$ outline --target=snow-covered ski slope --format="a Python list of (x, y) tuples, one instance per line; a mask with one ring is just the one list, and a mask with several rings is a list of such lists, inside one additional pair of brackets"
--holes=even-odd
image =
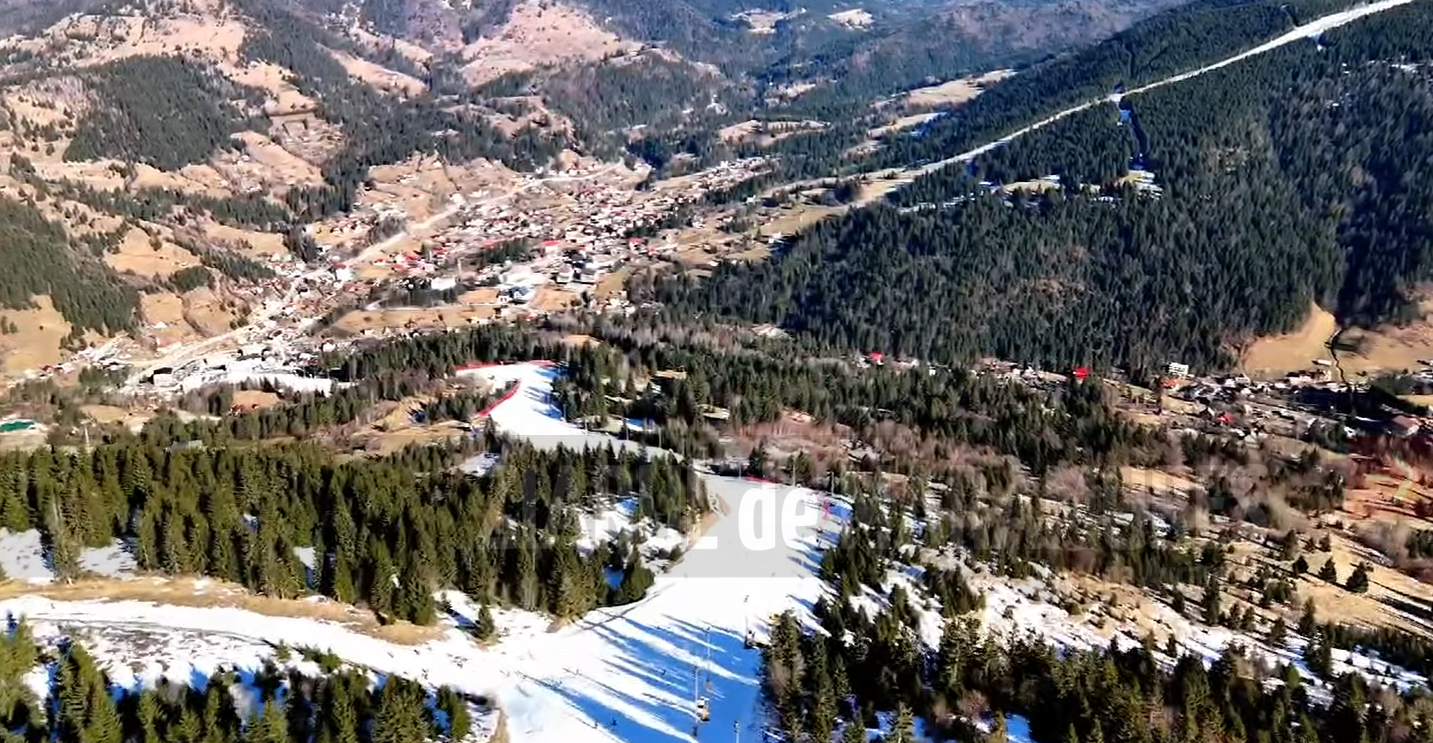
[(488, 416), (500, 431), (522, 437), (543, 448), (554, 448), (559, 445), (574, 449), (603, 446), (609, 443), (619, 450), (627, 447), (636, 448), (635, 444), (598, 433), (587, 432), (566, 420), (562, 412), (551, 400), (552, 383), (561, 373), (557, 366), (541, 363), (521, 363), (521, 364), (486, 366), (459, 371), (458, 375), (486, 379), (499, 388), (515, 382), (519, 386), (511, 399), (491, 410)]
[[(515, 743), (622, 741), (629, 743), (673, 743), (692, 740), (696, 694), (709, 698), (711, 717), (700, 740), (731, 740), (734, 726), (748, 726), (757, 719), (759, 652), (743, 647), (747, 630), (762, 626), (772, 613), (808, 606), (821, 594), (821, 584), (808, 567), (809, 555), (798, 549), (773, 562), (778, 575), (722, 577), (724, 552), (695, 549), (670, 573), (659, 577), (647, 600), (632, 606), (598, 611), (556, 632), (549, 632), (546, 619), (518, 612), (498, 612), (497, 621), (507, 635), (492, 648), (483, 648), (457, 628), (442, 639), (415, 647), (390, 643), (332, 624), (309, 619), (269, 617), (238, 609), (163, 606), (140, 602), (59, 602), (32, 596), (0, 602), (0, 611), (28, 618), (42, 637), (64, 631), (128, 631), (167, 638), (165, 656), (147, 659), (139, 669), (111, 666), (112, 676), (125, 685), (204, 676), (226, 663), (254, 668), (263, 660), (254, 643), (319, 648), (368, 668), (496, 698), (505, 716), (509, 738)], [(727, 480), (713, 483), (714, 489), (730, 499), (745, 491), (750, 483)], [(706, 536), (736, 540), (735, 519), (721, 519)], [(452, 593), (455, 614), (474, 616), (477, 610)], [(126, 657), (112, 642), (98, 649), (101, 660)], [(743, 739), (760, 740), (756, 729), (742, 732)]]
[[(1126, 91), (1125, 95), (1141, 93), (1202, 75), (1304, 39), (1313, 39), (1325, 32), (1371, 15), (1414, 2), (1414, 0), (1381, 0), (1322, 17), (1301, 25), (1276, 38), (1240, 53), (1200, 68), (1181, 73)], [(1054, 123), (1071, 115), (1104, 103), (1118, 101), (1120, 96), (1112, 96), (1091, 100), (1065, 109), (998, 139), (967, 151), (922, 167), (919, 172), (929, 173), (954, 164), (968, 162), (1029, 133)]]
[[(760, 651), (744, 647), (747, 631), (761, 631), (772, 614), (792, 608), (804, 612), (823, 592), (813, 562), (822, 530), (833, 537), (846, 510), (828, 508), (810, 490), (782, 490), (828, 520), (802, 531), (792, 545), (778, 538), (774, 551), (740, 556), (738, 518), (718, 518), (678, 565), (660, 576), (646, 599), (632, 606), (599, 610), (553, 633), (546, 618), (513, 610), (495, 613), (504, 637), (485, 649), (455, 626), (441, 639), (414, 647), (391, 643), (333, 624), (311, 619), (264, 616), (240, 609), (167, 606), (134, 601), (62, 602), (31, 595), (0, 602), (0, 612), (29, 618), (42, 636), (62, 631), (169, 633), (179, 651), (140, 662), (112, 643), (99, 655), (129, 684), (202, 675), (228, 662), (251, 668), (260, 662), (254, 643), (327, 650), (357, 665), (496, 698), (504, 714), (512, 743), (623, 741), (627, 743), (675, 743), (694, 740), (696, 696), (708, 698), (710, 717), (696, 740), (731, 740), (739, 726), (742, 740), (760, 740), (758, 729), (744, 729), (758, 719)], [(555, 370), (542, 365), (524, 364), (481, 370), (482, 375), (499, 382), (520, 381), (520, 391), (490, 414), (500, 430), (548, 445), (607, 444), (607, 436), (586, 433), (562, 420), (548, 401)], [(708, 476), (708, 490), (735, 513), (745, 500), (776, 491), (772, 485)], [(468, 623), (478, 612), (461, 594), (447, 593), (458, 625)]]
[[(239, 609), (163, 606), (140, 602), (58, 602), (32, 595), (0, 602), (0, 612), (28, 617), (41, 637), (67, 632), (108, 638), (94, 649), (117, 683), (129, 685), (204, 676), (227, 663), (253, 668), (263, 662), (265, 646), (309, 647), (334, 653), (351, 663), (497, 699), (512, 743), (684, 743), (697, 741), (759, 741), (760, 653), (744, 646), (748, 631), (760, 637), (771, 615), (791, 609), (809, 620), (809, 609), (825, 590), (814, 569), (822, 541), (833, 538), (850, 513), (845, 502), (800, 489), (787, 489), (730, 478), (706, 477), (707, 487), (726, 509), (669, 573), (659, 575), (647, 598), (635, 605), (599, 610), (554, 632), (544, 616), (516, 611), (495, 611), (501, 641), (485, 649), (459, 628), (479, 613), (460, 592), (444, 592), (454, 611), (450, 628), (441, 639), (415, 646), (394, 644), (318, 619), (269, 617)], [(1104, 648), (1110, 638), (1041, 598), (1039, 584), (982, 576), (973, 583), (988, 596), (983, 620), (990, 631), (1008, 635), (1030, 632), (1067, 648)], [(500, 382), (518, 381), (523, 388), (490, 414), (501, 431), (555, 443), (607, 443), (604, 436), (582, 432), (556, 415), (548, 396), (557, 370), (539, 364), (493, 367), (475, 372)], [(788, 544), (779, 538), (770, 552), (742, 549), (741, 511), (769, 495), (787, 496), (817, 518)], [(1184, 648), (1211, 662), (1230, 642), (1258, 645), (1227, 630), (1166, 618)], [(1428, 681), (1371, 658), (1335, 651), (1335, 662), (1396, 686), (1423, 685)], [(166, 639), (163, 654), (124, 645), (125, 633)], [(921, 625), (926, 642), (937, 642), (941, 628), (935, 607), (926, 607)], [(696, 696), (707, 697), (711, 717), (694, 736)], [(1298, 643), (1267, 653), (1298, 664)], [(1019, 740), (1013, 719), (1011, 740)]]

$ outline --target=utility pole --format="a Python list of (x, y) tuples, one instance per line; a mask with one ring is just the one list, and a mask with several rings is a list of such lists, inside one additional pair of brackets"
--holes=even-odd
[(708, 625), (705, 632), (704, 641), (706, 645), (706, 663), (705, 672), (707, 677), (706, 682), (709, 692), (711, 684), (711, 676), (710, 672), (711, 664), (711, 650), (712, 646), (710, 642), (710, 625)]
[(699, 700), (700, 666), (694, 661), (693, 668), (693, 707), (695, 713)]

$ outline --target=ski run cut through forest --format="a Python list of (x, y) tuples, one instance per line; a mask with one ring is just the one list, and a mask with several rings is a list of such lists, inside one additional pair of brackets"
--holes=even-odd
[(1297, 27), (1270, 41), (1222, 60), (1103, 98), (1092, 99), (1059, 111), (1029, 125), (1016, 130), (1000, 138), (943, 160), (930, 163), (922, 167), (922, 172), (933, 172), (952, 165), (969, 162), (1021, 137), (1096, 106), (1108, 103), (1118, 103), (1122, 96), (1143, 93), (1197, 77), (1299, 41), (1317, 41), (1320, 34), (1356, 21), (1362, 18), (1408, 4), (1417, 0), (1380, 0), (1318, 18)]
[[(493, 612), (499, 639), (487, 647), (474, 642), (467, 630), (478, 620), (479, 608), (457, 591), (442, 591), (438, 599), (450, 607), (444, 637), (415, 645), (396, 644), (325, 620), (268, 616), (237, 608), (172, 606), (136, 601), (62, 601), (27, 595), (0, 601), (0, 612), (29, 621), (38, 639), (62, 635), (82, 637), (116, 683), (129, 689), (166, 679), (205, 678), (225, 666), (257, 671), (281, 646), (318, 650), (381, 675), (391, 674), (496, 700), (512, 743), (574, 742), (671, 743), (709, 739), (698, 735), (697, 703), (705, 704), (710, 718), (700, 727), (719, 740), (763, 740), (760, 649), (773, 617), (788, 612), (814, 627), (813, 605), (831, 591), (817, 573), (822, 551), (832, 545), (851, 517), (850, 502), (842, 496), (747, 479), (704, 475), (706, 486), (720, 504), (709, 528), (696, 537), (681, 560), (637, 604), (598, 610), (560, 627), (541, 614), (506, 609)], [(517, 386), (489, 415), (500, 432), (528, 439), (542, 447), (633, 446), (629, 442), (586, 431), (564, 420), (553, 402), (552, 383), (561, 372), (550, 364), (493, 365), (459, 373)], [(1038, 599), (1038, 582), (986, 577), (977, 587), (986, 594), (980, 621), (996, 637), (1034, 636), (1068, 651), (1101, 650), (1110, 641), (1060, 608)], [(765, 575), (732, 575), (731, 551), (703, 546), (743, 544), (738, 515), (746, 502), (766, 495), (795, 500), (820, 519), (760, 558)], [(1166, 611), (1164, 616), (1182, 652), (1212, 664), (1229, 646), (1248, 640), (1226, 629), (1200, 625)], [(1333, 667), (1400, 689), (1426, 687), (1427, 678), (1367, 654), (1333, 650)], [(1255, 657), (1304, 669), (1301, 641), (1283, 648), (1256, 647)], [(932, 646), (940, 643), (943, 621), (938, 610), (918, 610), (921, 638)], [(1029, 743), (1024, 719), (1014, 715), (1006, 721), (1007, 741)], [(920, 576), (891, 570), (885, 583), (914, 590)], [(588, 522), (616, 531), (625, 524), (620, 509)], [(134, 660), (131, 634), (147, 638), (153, 649), (142, 662)], [(26, 677), (40, 695), (48, 689), (49, 678), (43, 669)], [(1141, 637), (1117, 633), (1116, 647), (1138, 647)], [(861, 609), (879, 611), (881, 599), (854, 597)], [(869, 737), (879, 739), (883, 729), (872, 728)], [(24, 549), (11, 537), (8, 547)]]

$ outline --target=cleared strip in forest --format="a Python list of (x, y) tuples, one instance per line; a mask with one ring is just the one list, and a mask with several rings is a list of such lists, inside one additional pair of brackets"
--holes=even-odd
[(1197, 69), (1178, 74), (1129, 90), (1122, 94), (1115, 94), (1091, 100), (1063, 110), (991, 142), (960, 154), (929, 164), (909, 173), (922, 175), (934, 172), (955, 164), (966, 163), (1024, 135), (1054, 123), (1071, 115), (1104, 103), (1118, 103), (1124, 95), (1138, 94), (1193, 78), (1268, 52), (1294, 42), (1314, 38), (1326, 31), (1342, 26), (1365, 17), (1408, 4), (1415, 0), (1382, 0), (1369, 4), (1321, 17), (1295, 28), (1276, 38), (1235, 55)]

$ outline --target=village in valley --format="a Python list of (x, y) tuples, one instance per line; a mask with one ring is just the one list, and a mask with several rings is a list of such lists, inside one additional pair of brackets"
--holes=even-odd
[[(1296, 189), (1263, 182), (1256, 152), (1212, 135), (1182, 161), (1139, 128), (1180, 106), (1140, 96), (1304, 44), (1332, 59), (1322, 34), (1419, 0), (1378, 0), (1335, 11), (1253, 2), (1283, 29), (1111, 90), (1104, 77), (1032, 107), (1019, 102), (1083, 47), (1051, 51), (1013, 15), (1019, 49), (999, 64), (900, 82), (865, 76), (893, 50), (868, 46), (905, 7), (737, 8), (713, 23), (734, 42), (845, 39), (859, 52), (835, 67), (778, 53), (760, 77), (609, 25), (625, 2), (343, 3), (292, 16), (262, 0), (157, 0), (72, 12), (40, 30), (0, 39), (0, 244), (28, 257), (0, 295), (0, 602), (11, 628), (0, 640), (1, 723), (28, 740), (416, 743), (1104, 743), (1359, 741), (1333, 715), (1396, 731), (1380, 743), (1426, 740), (1433, 721), (1433, 295), (1410, 292), (1397, 320), (1362, 321), (1331, 303), (1337, 288), (1280, 274), (1266, 282), (1298, 302), (1222, 324), (1189, 308), (1225, 307), (1243, 266), (1174, 265), (1182, 240), (1223, 261), (1237, 242), (1288, 240), (1291, 252), (1340, 247), (1189, 222), (1217, 182), (1273, 211)], [(94, 134), (108, 95), (146, 113), (155, 78), (191, 95), (143, 122), (166, 152), (131, 152)], [(995, 21), (1002, 4), (954, 4), (894, 46)], [(1394, 91), (1427, 85), (1429, 66), (1368, 63)], [(708, 22), (706, 9), (673, 0), (656, 23)], [(1087, 155), (1118, 175), (1083, 184), (1071, 162)], [(1282, 119), (1353, 109), (1279, 101)], [(192, 142), (165, 128), (202, 107)], [(981, 94), (996, 125), (961, 114)], [(1138, 337), (1158, 315), (1171, 337)], [(1112, 307), (1120, 324), (1086, 321)], [(1098, 9), (1133, 24), (1134, 9)]]

